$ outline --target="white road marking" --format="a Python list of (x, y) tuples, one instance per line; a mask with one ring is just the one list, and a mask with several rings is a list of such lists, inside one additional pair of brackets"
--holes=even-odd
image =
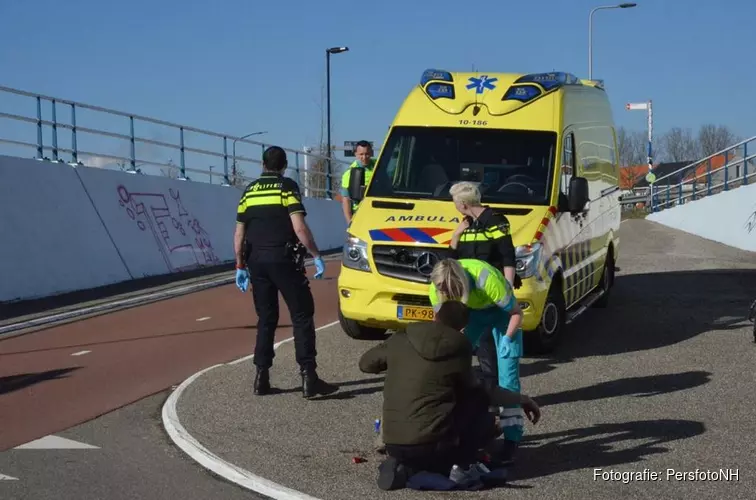
[[(255, 356), (252, 354), (233, 361), (226, 363), (229, 365), (235, 365), (252, 359)], [(315, 331), (317, 332), (330, 327), (337, 325), (340, 321), (334, 321), (334, 322), (318, 327)], [(285, 343), (293, 340), (293, 337), (282, 340), (273, 345), (275, 350), (281, 345)], [(215, 366), (220, 366), (219, 364)]]
[(0, 481), (7, 480), (18, 480), (18, 478), (2, 474), (0, 474)]
[[(174, 443), (199, 464), (226, 479), (245, 488), (277, 500), (321, 500), (261, 477), (224, 460), (214, 454), (195, 439), (183, 426), (180, 422), (177, 411), (178, 401), (184, 391), (198, 378), (205, 373), (224, 364), (218, 364), (199, 371), (180, 384), (171, 394), (162, 408), (162, 418), (164, 427)], [(249, 355), (225, 364), (234, 365), (252, 359), (255, 355)], [(337, 325), (340, 321), (335, 321), (315, 329), (319, 331)], [(285, 343), (292, 341), (294, 337), (290, 337), (274, 344), (274, 349)]]
[(198, 322), (200, 322), (205, 321), (211, 319), (211, 317), (202, 317), (195, 320)]
[(92, 351), (88, 350), (85, 350), (81, 351), (71, 354), (71, 356), (79, 356), (90, 353)]
[(25, 449), (98, 449), (98, 447), (69, 439), (53, 435), (49, 435), (19, 446), (13, 448), (18, 450)]

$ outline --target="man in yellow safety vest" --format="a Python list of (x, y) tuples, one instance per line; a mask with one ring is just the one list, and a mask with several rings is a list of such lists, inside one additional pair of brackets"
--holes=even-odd
[(353, 202), (349, 196), (349, 186), (352, 169), (360, 167), (364, 168), (365, 173), (364, 180), (364, 185), (368, 184), (372, 176), (375, 165), (375, 161), (372, 157), (373, 153), (372, 145), (367, 141), (362, 140), (356, 144), (355, 153), (356, 159), (344, 173), (342, 176), (340, 193), (342, 197), (342, 206), (345, 219), (349, 226), (353, 215), (357, 209), (357, 203)]

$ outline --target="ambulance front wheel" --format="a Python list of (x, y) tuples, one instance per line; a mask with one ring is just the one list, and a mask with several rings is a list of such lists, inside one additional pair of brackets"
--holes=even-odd
[(560, 341), (565, 327), (566, 319), (566, 312), (565, 303), (562, 290), (561, 281), (557, 279), (553, 281), (546, 299), (543, 309), (541, 320), (537, 328), (526, 335), (527, 349), (534, 354), (542, 354), (552, 352)]
[(348, 319), (344, 317), (340, 309), (339, 308), (338, 316), (340, 325), (343, 331), (351, 338), (359, 340), (372, 339), (379, 338), (387, 333), (385, 329), (364, 326), (354, 320)]

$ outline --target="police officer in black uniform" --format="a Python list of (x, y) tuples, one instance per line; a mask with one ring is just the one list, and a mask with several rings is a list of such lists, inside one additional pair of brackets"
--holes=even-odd
[(247, 186), (238, 204), (236, 231), (234, 241), (237, 271), (236, 284), (244, 293), (251, 282), (255, 307), (258, 318), (257, 335), (254, 357), (257, 372), (254, 382), (254, 392), (260, 396), (271, 392), (269, 370), (273, 363), (275, 331), (279, 320), (279, 290), (287, 305), (292, 319), (296, 356), (301, 371), (303, 395), (307, 399), (332, 388), (318, 378), (316, 370), (316, 344), (314, 320), (314, 302), (304, 264), (307, 251), (313, 256), (317, 270), (315, 279), (322, 277), (325, 267), (305, 218), (306, 214), (297, 182), (282, 175), (288, 165), (285, 151), (281, 147), (272, 146), (263, 153), (263, 171), (261, 176)]
[[(516, 257), (508, 220), (504, 214), (495, 212), (492, 208), (480, 204), (480, 192), (475, 184), (470, 182), (460, 182), (451, 187), (450, 192), (457, 209), (464, 217), (455, 231), (449, 246), (454, 250), (453, 259), (476, 259), (484, 261), (500, 270), (515, 289), (521, 287), (521, 280), (515, 271)], [(498, 385), (497, 355), (493, 335), (482, 335), (477, 353), (484, 383)]]

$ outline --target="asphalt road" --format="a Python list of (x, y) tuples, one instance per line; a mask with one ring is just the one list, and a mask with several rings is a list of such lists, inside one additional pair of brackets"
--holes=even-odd
[[(80, 449), (16, 449), (0, 453), (0, 498), (7, 500), (162, 500), (170, 498), (182, 498), (188, 500), (222, 499), (227, 500), (251, 500), (264, 498), (256, 494), (220, 480), (189, 459), (171, 443), (160, 422), (160, 410), (168, 393), (162, 393), (147, 398), (127, 407), (55, 435), (82, 444), (97, 447)], [(3, 475), (15, 479), (2, 479)]]
[[(232, 284), (199, 292), (8, 338), (0, 337), (0, 451), (64, 430), (170, 388), (205, 367), (251, 354), (255, 343), (256, 319), (251, 291), (244, 295)], [(316, 304), (316, 325), (327, 324), (337, 319), (335, 278), (339, 262), (329, 261), (324, 279), (310, 281)], [(278, 338), (291, 336), (291, 323), (285, 303), (281, 300)]]
[[(621, 230), (620, 270), (608, 309), (593, 310), (572, 325), (562, 347), (552, 356), (522, 360), (523, 391), (535, 396), (543, 409), (543, 421), (536, 426), (529, 425), (511, 488), (519, 498), (593, 498), (752, 499), (756, 469), (756, 416), (752, 401), (756, 348), (745, 315), (756, 294), (756, 256), (644, 220), (627, 220)], [(217, 368), (197, 379), (185, 392), (177, 407), (180, 421), (199, 442), (224, 459), (258, 475), (325, 500), (362, 498), (427, 499), (428, 494), (405, 491), (384, 493), (375, 487), (376, 466), (381, 458), (373, 452), (372, 420), (380, 415), (382, 378), (358, 372), (356, 359), (376, 342), (351, 340), (337, 326), (319, 333), (320, 373), (329, 381), (341, 385), (339, 393), (304, 402), (297, 392), (292, 343), (279, 347), (273, 378), (284, 393), (264, 398), (254, 397), (247, 389), (252, 370), (249, 362)], [(737, 472), (735, 480), (682, 480), (674, 474), (721, 470)], [(595, 468), (610, 474), (637, 473), (636, 481), (606, 480), (594, 475)], [(476, 498), (501, 498), (505, 493), (497, 490), (480, 493)], [(352, 464), (352, 456), (366, 457), (366, 463)], [(661, 474), (658, 480), (645, 480), (652, 472)]]

